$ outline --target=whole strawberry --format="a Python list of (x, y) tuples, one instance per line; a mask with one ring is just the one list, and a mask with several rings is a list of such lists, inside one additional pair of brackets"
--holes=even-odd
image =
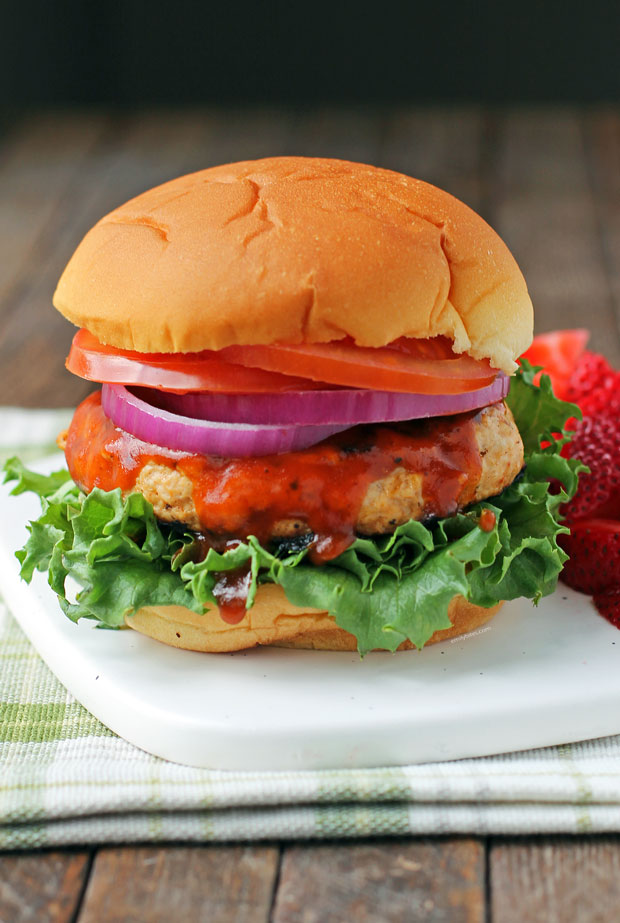
[(620, 519), (620, 415), (613, 411), (609, 412), (605, 408), (595, 416), (584, 416), (583, 420), (576, 422), (572, 441), (563, 447), (562, 454), (566, 457), (577, 457), (590, 468), (590, 473), (581, 475), (577, 494), (563, 509), (563, 513), (569, 522), (592, 517), (603, 517), (607, 519)]
[(593, 518), (570, 523), (571, 534), (561, 536), (560, 544), (569, 555), (569, 559), (562, 573), (562, 580), (574, 589), (591, 594), (607, 594), (611, 589), (620, 593), (620, 521)]
[(581, 407), (582, 399), (598, 388), (606, 387), (608, 383), (616, 374), (610, 364), (602, 355), (586, 350), (579, 357), (566, 385), (563, 397), (567, 401), (579, 403)]
[(535, 364), (542, 365), (551, 378), (555, 392), (561, 398), (578, 404), (583, 414), (581, 422), (575, 419), (568, 423), (568, 428), (573, 430), (572, 441), (562, 448), (564, 457), (577, 457), (591, 470), (580, 475), (577, 494), (562, 510), (571, 534), (561, 536), (559, 542), (569, 556), (562, 573), (562, 580), (574, 589), (591, 594), (599, 612), (620, 629), (620, 371), (615, 371), (603, 356), (585, 349), (588, 332), (581, 329), (554, 332), (537, 337), (526, 355)]
[(584, 397), (577, 399), (584, 417), (595, 417), (599, 415), (604, 415), (612, 419), (617, 419), (620, 415), (620, 372), (613, 372), (605, 377), (604, 383), (586, 393)]
[(610, 622), (616, 627), (620, 629), (620, 587), (616, 587), (594, 595), (594, 602), (599, 612)]

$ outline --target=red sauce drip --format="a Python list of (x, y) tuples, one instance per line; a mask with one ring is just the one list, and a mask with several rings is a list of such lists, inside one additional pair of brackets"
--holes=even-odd
[(370, 484), (400, 469), (423, 474), (424, 516), (449, 516), (473, 500), (482, 469), (473, 424), (475, 412), (456, 417), (406, 423), (358, 426), (300, 452), (252, 458), (224, 458), (184, 454), (143, 442), (117, 428), (103, 413), (98, 392), (86, 399), (76, 410), (67, 438), (66, 455), (71, 476), (87, 491), (97, 486), (108, 491), (119, 486), (124, 492), (132, 489), (143, 466), (150, 461), (182, 471), (193, 484), (193, 499), (203, 531), (213, 546), (254, 535), (265, 545), (273, 538), (274, 524), (290, 519), (316, 534), (310, 553), (312, 562), (320, 564), (338, 555), (353, 542), (362, 503)]
[(213, 594), (218, 604), (220, 617), (227, 623), (233, 625), (237, 624), (244, 618), (246, 611), (246, 604), (251, 580), (250, 563), (233, 570), (220, 573), (213, 589)]
[(496, 522), (496, 515), (491, 509), (484, 509), (481, 513), (479, 519), (479, 526), (482, 531), (490, 532), (494, 529)]

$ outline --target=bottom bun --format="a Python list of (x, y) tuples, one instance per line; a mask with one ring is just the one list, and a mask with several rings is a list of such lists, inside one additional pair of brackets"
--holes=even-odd
[[(218, 609), (213, 607), (202, 616), (182, 606), (159, 606), (145, 607), (125, 619), (128, 626), (152, 638), (177, 648), (206, 652), (230, 652), (262, 645), (337, 651), (357, 651), (357, 642), (353, 635), (337, 626), (334, 619), (325, 611), (295, 606), (289, 602), (280, 586), (273, 584), (259, 586), (254, 604), (237, 625), (230, 625), (221, 618)], [(489, 608), (481, 608), (467, 601), (461, 596), (455, 596), (448, 609), (452, 627), (434, 633), (427, 644), (441, 642), (476, 630), (495, 615), (502, 604)], [(399, 650), (414, 649), (410, 641), (404, 641)]]

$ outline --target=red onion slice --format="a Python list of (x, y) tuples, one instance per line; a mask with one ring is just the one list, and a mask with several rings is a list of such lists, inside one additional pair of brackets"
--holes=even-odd
[(105, 413), (118, 427), (144, 441), (159, 446), (189, 453), (230, 457), (256, 456), (296, 451), (309, 447), (336, 433), (348, 429), (348, 424), (312, 425), (268, 425), (234, 424), (187, 418), (152, 405), (134, 394), (122, 385), (104, 384), (102, 390), (102, 406)]
[(474, 391), (457, 394), (434, 395), (351, 389), (323, 390), (265, 394), (229, 394), (197, 392), (182, 395), (165, 392), (153, 392), (146, 389), (134, 389), (135, 393), (164, 410), (195, 419), (237, 424), (268, 425), (335, 425), (352, 426), (356, 424), (416, 419), (447, 415), (469, 411), (497, 402), (505, 397), (509, 389), (509, 378), (500, 372), (492, 384)]

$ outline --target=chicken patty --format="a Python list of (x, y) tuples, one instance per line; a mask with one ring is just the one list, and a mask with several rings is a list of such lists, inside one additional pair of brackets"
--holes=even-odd
[(139, 490), (152, 505), (156, 516), (163, 522), (178, 524), (201, 534), (216, 547), (254, 535), (263, 543), (312, 536), (315, 560), (329, 560), (350, 545), (356, 535), (388, 534), (404, 522), (452, 515), (470, 504), (495, 495), (514, 480), (523, 465), (523, 444), (510, 410), (503, 401), (472, 413), (425, 420), (357, 426), (299, 452), (244, 458), (225, 458), (184, 453), (145, 443), (114, 425), (104, 414), (99, 394), (90, 395), (77, 409), (67, 435), (65, 452), (71, 476), (87, 493), (96, 486), (108, 491), (119, 487), (125, 495)]
[[(501, 402), (483, 409), (472, 422), (480, 465), (479, 477), (472, 492), (466, 496), (466, 503), (472, 503), (493, 496), (512, 483), (523, 465), (523, 444), (511, 412), (505, 403)], [(428, 472), (408, 470), (396, 463), (389, 474), (370, 483), (365, 491), (357, 517), (355, 530), (358, 534), (367, 535), (390, 533), (399, 525), (412, 519), (421, 520), (432, 514), (425, 497), (425, 482), (428, 478)], [(145, 463), (137, 478), (135, 486), (153, 506), (156, 516), (163, 521), (183, 523), (193, 530), (203, 530), (207, 524), (201, 521), (194, 502), (192, 480), (180, 468), (172, 468), (155, 461)], [(290, 538), (311, 531), (308, 524), (298, 518), (290, 517), (274, 521), (272, 528), (272, 538)], [(455, 426), (454, 418), (449, 418), (445, 427)]]

